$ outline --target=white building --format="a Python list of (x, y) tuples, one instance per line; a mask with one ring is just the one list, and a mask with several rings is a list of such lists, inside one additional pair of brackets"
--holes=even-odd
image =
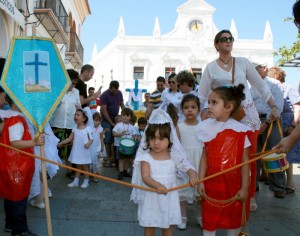
[(13, 36), (28, 36), (35, 35), (41, 37), (48, 37), (53, 38), (65, 63), (67, 68), (73, 68), (80, 69), (82, 65), (84, 52), (80, 40), (81, 27), (85, 19), (91, 12), (89, 6), (88, 0), (14, 0), (0, 1), (0, 40), (1, 44), (0, 51), (0, 57), (6, 57), (9, 49), (10, 42)]
[[(197, 74), (197, 79), (200, 79), (202, 71), (207, 63), (215, 59), (217, 55), (213, 42), (215, 35), (222, 29), (218, 29), (213, 20), (213, 15), (216, 9), (203, 0), (189, 0), (177, 8), (178, 16), (174, 28), (171, 32), (165, 34), (161, 34), (159, 21), (156, 17), (154, 24), (152, 36), (130, 36), (126, 35), (125, 27), (121, 16), (116, 37), (103, 49), (98, 54), (95, 46), (90, 63), (95, 67), (95, 72), (94, 79), (89, 82), (90, 86), (98, 87), (103, 84), (106, 89), (112, 79), (119, 80), (122, 92), (126, 88), (130, 88), (134, 87), (134, 79), (139, 78), (139, 87), (152, 91), (155, 86), (156, 78), (161, 75), (168, 78), (171, 66), (174, 73), (179, 71), (192, 68), (193, 72)], [(233, 56), (241, 56), (246, 57), (252, 61), (256, 61), (268, 63), (268, 65), (273, 65), (273, 38), (270, 26), (268, 22), (266, 23), (264, 35), (262, 39), (239, 39), (234, 20), (232, 20), (230, 29), (235, 39), (234, 45)]]

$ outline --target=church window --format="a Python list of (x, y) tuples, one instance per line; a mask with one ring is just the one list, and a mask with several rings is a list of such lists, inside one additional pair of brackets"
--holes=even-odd
[(202, 68), (191, 68), (192, 70), (192, 72), (198, 83), (200, 82), (202, 75)]
[(144, 79), (144, 67), (134, 67), (133, 71), (134, 75), (134, 79)]
[(165, 67), (165, 78), (167, 79), (171, 73), (175, 73), (175, 67)]

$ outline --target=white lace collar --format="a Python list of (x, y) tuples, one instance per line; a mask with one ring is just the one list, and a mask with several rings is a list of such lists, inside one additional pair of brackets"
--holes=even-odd
[(233, 130), (237, 132), (246, 132), (252, 129), (249, 128), (249, 127), (231, 118), (227, 121), (225, 122), (221, 122), (210, 118), (201, 122), (200, 123), (196, 131), (197, 135), (197, 138), (202, 142), (208, 142), (215, 138), (217, 134), (227, 129), (229, 129)]
[(0, 117), (3, 121), (3, 119), (12, 117), (16, 116), (20, 116), (24, 117), (24, 116), (21, 112), (10, 110), (0, 110)]

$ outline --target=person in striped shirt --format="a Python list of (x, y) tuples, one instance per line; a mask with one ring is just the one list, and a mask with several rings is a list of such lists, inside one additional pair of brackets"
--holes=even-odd
[(156, 80), (156, 89), (152, 94), (151, 92), (150, 99), (150, 103), (151, 103), (149, 107), (147, 108), (145, 116), (148, 119), (150, 117), (151, 113), (154, 109), (156, 109), (160, 106), (161, 102), (161, 95), (165, 88), (165, 78), (161, 76), (158, 76)]

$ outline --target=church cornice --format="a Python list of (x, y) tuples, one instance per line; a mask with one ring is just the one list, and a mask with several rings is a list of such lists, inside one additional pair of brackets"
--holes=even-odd
[(208, 13), (212, 14), (214, 13), (216, 9), (209, 4), (203, 0), (190, 0), (188, 1), (177, 8), (177, 12), (180, 14), (187, 15), (191, 15), (197, 13)]

